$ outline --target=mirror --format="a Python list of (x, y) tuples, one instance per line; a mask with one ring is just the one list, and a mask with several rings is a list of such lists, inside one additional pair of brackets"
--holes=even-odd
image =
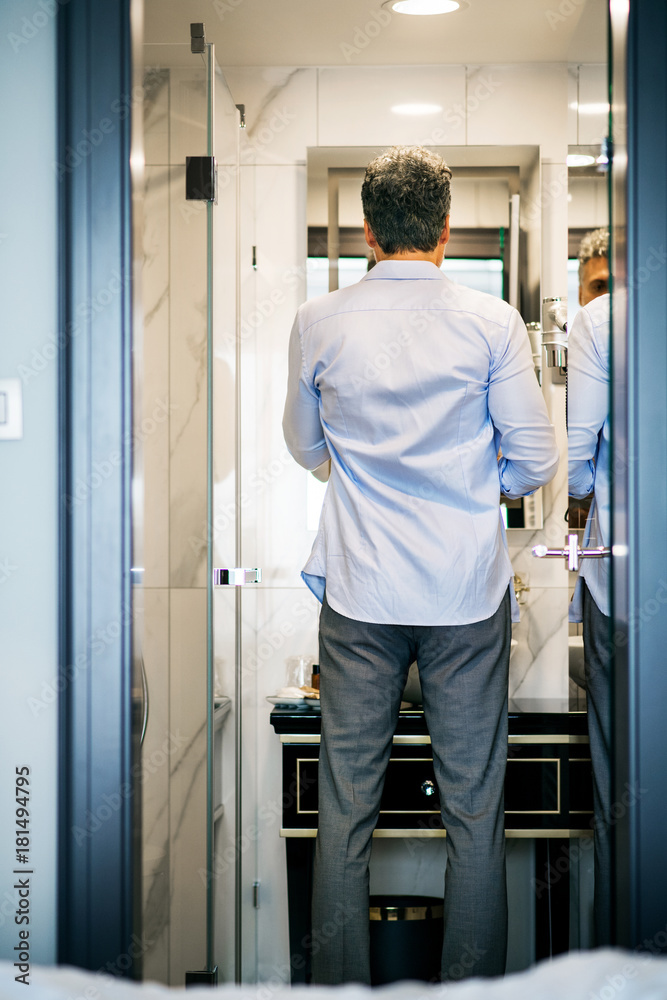
[[(453, 170), (451, 233), (442, 270), (455, 281), (498, 296), (517, 306), (527, 325), (539, 326), (541, 301), (542, 213), (540, 148), (536, 146), (488, 146), (432, 146)], [(513, 643), (510, 667), (510, 708), (516, 711), (566, 711), (570, 705), (565, 636), (566, 596), (562, 586), (555, 590), (562, 568), (538, 563), (531, 556), (533, 546), (543, 540), (545, 528), (557, 538), (565, 532), (564, 472), (562, 468), (556, 480), (527, 499), (502, 502), (521, 620), (513, 626)], [(377, 147), (319, 147), (308, 148), (307, 193), (308, 254), (307, 297), (315, 296), (359, 280), (366, 270), (370, 253), (364, 238), (360, 191), (366, 164), (380, 151)], [(531, 330), (536, 372), (564, 444), (564, 384), (543, 364), (539, 334)], [(325, 487), (307, 476), (309, 528), (315, 530)]]
[[(568, 329), (572, 330), (572, 324), (580, 308), (579, 298), (580, 290), (578, 253), (583, 239), (592, 232), (609, 225), (608, 175), (604, 169), (605, 164), (600, 162), (601, 156), (600, 142), (581, 145), (569, 145), (568, 150), (568, 286)], [(581, 622), (570, 622), (568, 642), (571, 705), (582, 710), (586, 708), (584, 669), (584, 650)], [(584, 540), (584, 531), (591, 505), (591, 498), (578, 498), (570, 497), (568, 507), (568, 530), (577, 532), (582, 545)], [(578, 573), (570, 571), (570, 592), (574, 594)], [(605, 127), (598, 123), (598, 128)]]

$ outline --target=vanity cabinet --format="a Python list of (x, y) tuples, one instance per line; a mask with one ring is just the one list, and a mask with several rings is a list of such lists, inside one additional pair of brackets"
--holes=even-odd
[[(566, 858), (571, 838), (592, 837), (593, 804), (591, 766), (585, 712), (509, 714), (508, 762), (505, 787), (505, 819), (506, 837), (536, 838), (535, 885), (544, 884), (547, 891), (536, 893), (536, 958), (567, 950), (569, 939), (569, 878), (545, 879), (550, 857)], [(313, 850), (317, 829), (317, 778), (321, 717), (318, 710), (275, 708), (270, 720), (282, 746), (283, 809), (280, 835), (286, 839), (292, 982), (308, 982), (309, 976), (310, 905)], [(433, 768), (430, 740), (422, 710), (401, 711), (393, 744), (375, 837), (425, 838), (447, 836), (440, 817), (439, 798)]]

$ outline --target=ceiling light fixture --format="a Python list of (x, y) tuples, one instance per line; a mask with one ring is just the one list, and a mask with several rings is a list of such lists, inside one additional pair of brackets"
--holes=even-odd
[(383, 6), (390, 6), (392, 10), (398, 13), (413, 15), (433, 15), (449, 13), (461, 8), (467, 7), (467, 0), (390, 0), (389, 4), (383, 4)]
[(397, 114), (411, 116), (419, 116), (435, 114), (443, 110), (442, 106), (436, 104), (420, 103), (406, 103), (396, 105), (391, 108), (392, 112)]

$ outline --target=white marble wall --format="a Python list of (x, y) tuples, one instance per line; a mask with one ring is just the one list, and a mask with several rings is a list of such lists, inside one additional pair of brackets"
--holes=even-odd
[(205, 967), (206, 917), (205, 886), (198, 872), (206, 867), (206, 403), (206, 212), (199, 203), (185, 201), (185, 156), (206, 153), (206, 79), (200, 63), (193, 59), (193, 68), (147, 70), (145, 80), (145, 133), (144, 264), (142, 278), (144, 322), (142, 414), (136, 430), (142, 441), (145, 475), (144, 512), (144, 630), (143, 653), (149, 700), (148, 722), (142, 751), (143, 895), (144, 977), (183, 986), (186, 970)]

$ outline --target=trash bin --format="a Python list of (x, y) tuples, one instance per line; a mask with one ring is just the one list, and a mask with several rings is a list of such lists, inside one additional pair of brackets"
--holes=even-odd
[(375, 986), (405, 980), (439, 981), (443, 935), (443, 900), (437, 897), (398, 895), (378, 895), (370, 897), (370, 940), (371, 984)]

